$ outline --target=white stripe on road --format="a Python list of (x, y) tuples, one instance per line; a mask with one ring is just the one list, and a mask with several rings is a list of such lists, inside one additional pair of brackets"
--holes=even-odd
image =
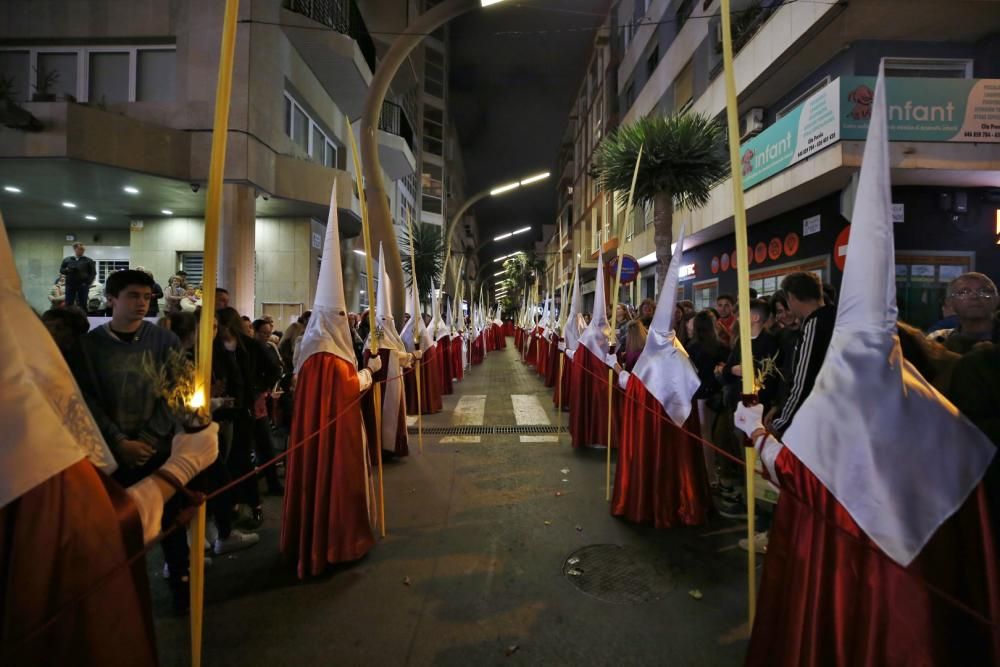
[[(526, 395), (512, 394), (511, 398), (515, 417), (517, 425), (550, 425), (551, 421), (547, 412), (541, 404), (537, 395), (533, 394)], [(555, 435), (523, 435), (519, 437), (521, 443), (542, 442), (559, 442), (559, 437)]]
[[(464, 395), (459, 400), (452, 414), (451, 426), (480, 426), (484, 423), (486, 395)], [(481, 436), (446, 436), (439, 441), (443, 444), (452, 443), (481, 443)]]

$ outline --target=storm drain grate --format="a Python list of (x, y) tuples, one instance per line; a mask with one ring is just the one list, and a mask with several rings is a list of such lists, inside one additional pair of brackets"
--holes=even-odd
[(650, 602), (674, 589), (674, 578), (665, 562), (658, 562), (643, 556), (628, 548), (612, 544), (599, 544), (583, 547), (572, 554), (563, 564), (563, 573), (572, 584), (585, 594), (613, 604), (633, 604)]
[[(561, 432), (558, 426), (540, 425), (495, 426), (490, 425), (467, 425), (463, 426), (424, 427), (422, 432), (426, 435), (486, 435), (509, 434), (553, 434)], [(411, 426), (407, 428), (409, 434), (418, 434), (418, 427)]]

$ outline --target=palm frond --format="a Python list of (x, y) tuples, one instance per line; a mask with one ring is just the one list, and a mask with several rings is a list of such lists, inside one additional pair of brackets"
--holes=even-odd
[[(403, 269), (407, 275), (407, 287), (411, 285), (415, 265), (418, 290), (422, 297), (426, 297), (431, 294), (432, 285), (437, 283), (440, 279), (443, 268), (444, 256), (444, 244), (442, 230), (440, 226), (429, 223), (419, 223), (413, 226), (412, 238), (406, 230), (400, 234), (401, 246), (400, 250)], [(411, 245), (413, 251), (411, 260)]]
[(638, 153), (642, 146), (643, 157), (636, 183), (635, 205), (649, 205), (657, 194), (670, 193), (679, 206), (694, 208), (707, 204), (713, 187), (729, 175), (729, 161), (726, 149), (726, 131), (720, 123), (703, 114), (684, 113), (665, 116), (649, 116), (620, 127), (604, 139), (598, 147), (593, 174), (602, 190), (615, 191), (622, 205), (626, 205)]

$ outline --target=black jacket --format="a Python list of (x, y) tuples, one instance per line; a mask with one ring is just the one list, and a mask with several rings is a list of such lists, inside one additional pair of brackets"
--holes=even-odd
[[(753, 359), (755, 373), (760, 370), (762, 360), (766, 358), (773, 358), (780, 368), (780, 349), (778, 340), (776, 336), (766, 331), (761, 331), (756, 338), (751, 339), (751, 351)], [(741, 378), (732, 374), (732, 368), (741, 363), (741, 352), (738, 337), (734, 341), (734, 346), (724, 367), (722, 377), (728, 388), (728, 392), (733, 395), (733, 399), (729, 401), (729, 405), (734, 408), (741, 394)], [(758, 401), (768, 410), (774, 403), (778, 390), (779, 378), (774, 375), (766, 377), (763, 385), (758, 392)]]
[(836, 307), (832, 305), (824, 305), (806, 318), (801, 327), (801, 337), (795, 348), (792, 379), (786, 378), (791, 383), (789, 393), (779, 415), (772, 421), (772, 428), (779, 437), (785, 432), (795, 414), (810, 393), (823, 362), (832, 337), (836, 316)]
[(91, 285), (96, 275), (96, 265), (94, 261), (85, 255), (79, 256), (72, 255), (63, 259), (59, 273), (66, 277), (67, 284), (78, 285)]

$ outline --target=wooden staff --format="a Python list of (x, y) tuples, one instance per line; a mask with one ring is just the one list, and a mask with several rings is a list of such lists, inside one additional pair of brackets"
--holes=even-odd
[[(192, 407), (203, 407), (210, 404), (212, 380), (212, 359), (214, 328), (215, 296), (223, 183), (227, 142), (239, 0), (227, 0), (224, 13), (216, 93), (205, 218), (203, 253), (204, 257), (202, 314), (198, 331), (196, 391), (191, 400)], [(206, 516), (206, 506), (203, 502), (198, 507), (190, 529), (190, 609), (191, 659), (193, 667), (201, 667), (204, 608), (204, 563)]]
[[(370, 226), (368, 216), (368, 211), (364, 187), (361, 181), (362, 168), (356, 143), (349, 118), (345, 118), (347, 134), (350, 142), (355, 172), (358, 178), (358, 192), (362, 218), (362, 226), (367, 278), (367, 286), (369, 298), (369, 318), (371, 349), (371, 356), (379, 355), (377, 320), (375, 312), (375, 294)], [(373, 380), (372, 392), (374, 407), (378, 477), (378, 505), (380, 534), (383, 539), (386, 535), (384, 504), (384, 489), (382, 455), (382, 416), (381, 395)]]
[[(616, 328), (615, 324), (616, 312), (619, 299), (622, 265), (622, 255), (624, 227), (632, 211), (635, 191), (644, 146), (640, 146), (635, 165), (624, 216), (618, 226), (617, 233), (618, 244), (616, 251), (616, 259), (617, 265), (612, 298), (611, 321), (612, 340), (608, 343), (614, 342)], [(611, 502), (611, 466), (613, 390), (614, 368), (608, 367), (608, 415), (607, 438), (606, 479), (606, 500)]]
[[(422, 424), (421, 388), (420, 379), (421, 381), (420, 369), (421, 359), (415, 359), (414, 367), (415, 369), (415, 379), (417, 396), (418, 440), (419, 451), (422, 455), (423, 449)], [(415, 257), (414, 242), (412, 230), (411, 215), (408, 207), (406, 213), (406, 218), (409, 240), (409, 246), (411, 262), (411, 274), (412, 290), (416, 290)], [(414, 349), (418, 350), (419, 339), (417, 333), (418, 323), (422, 323), (418, 313), (412, 313), (410, 317), (414, 317), (413, 335), (414, 339)]]
[[(748, 253), (746, 214), (743, 192), (738, 123), (738, 107), (734, 72), (730, 7), (730, 0), (722, 0), (721, 7), (725, 85), (727, 101), (727, 119), (732, 180), (737, 263), (739, 316), (740, 362), (742, 371), (742, 392), (746, 397), (755, 393), (750, 324)], [(756, 598), (755, 555), (755, 487), (754, 472), (756, 464), (756, 453), (751, 445), (745, 449), (746, 455), (745, 459), (748, 551), (748, 612), (749, 624), (752, 629), (755, 614)]]

